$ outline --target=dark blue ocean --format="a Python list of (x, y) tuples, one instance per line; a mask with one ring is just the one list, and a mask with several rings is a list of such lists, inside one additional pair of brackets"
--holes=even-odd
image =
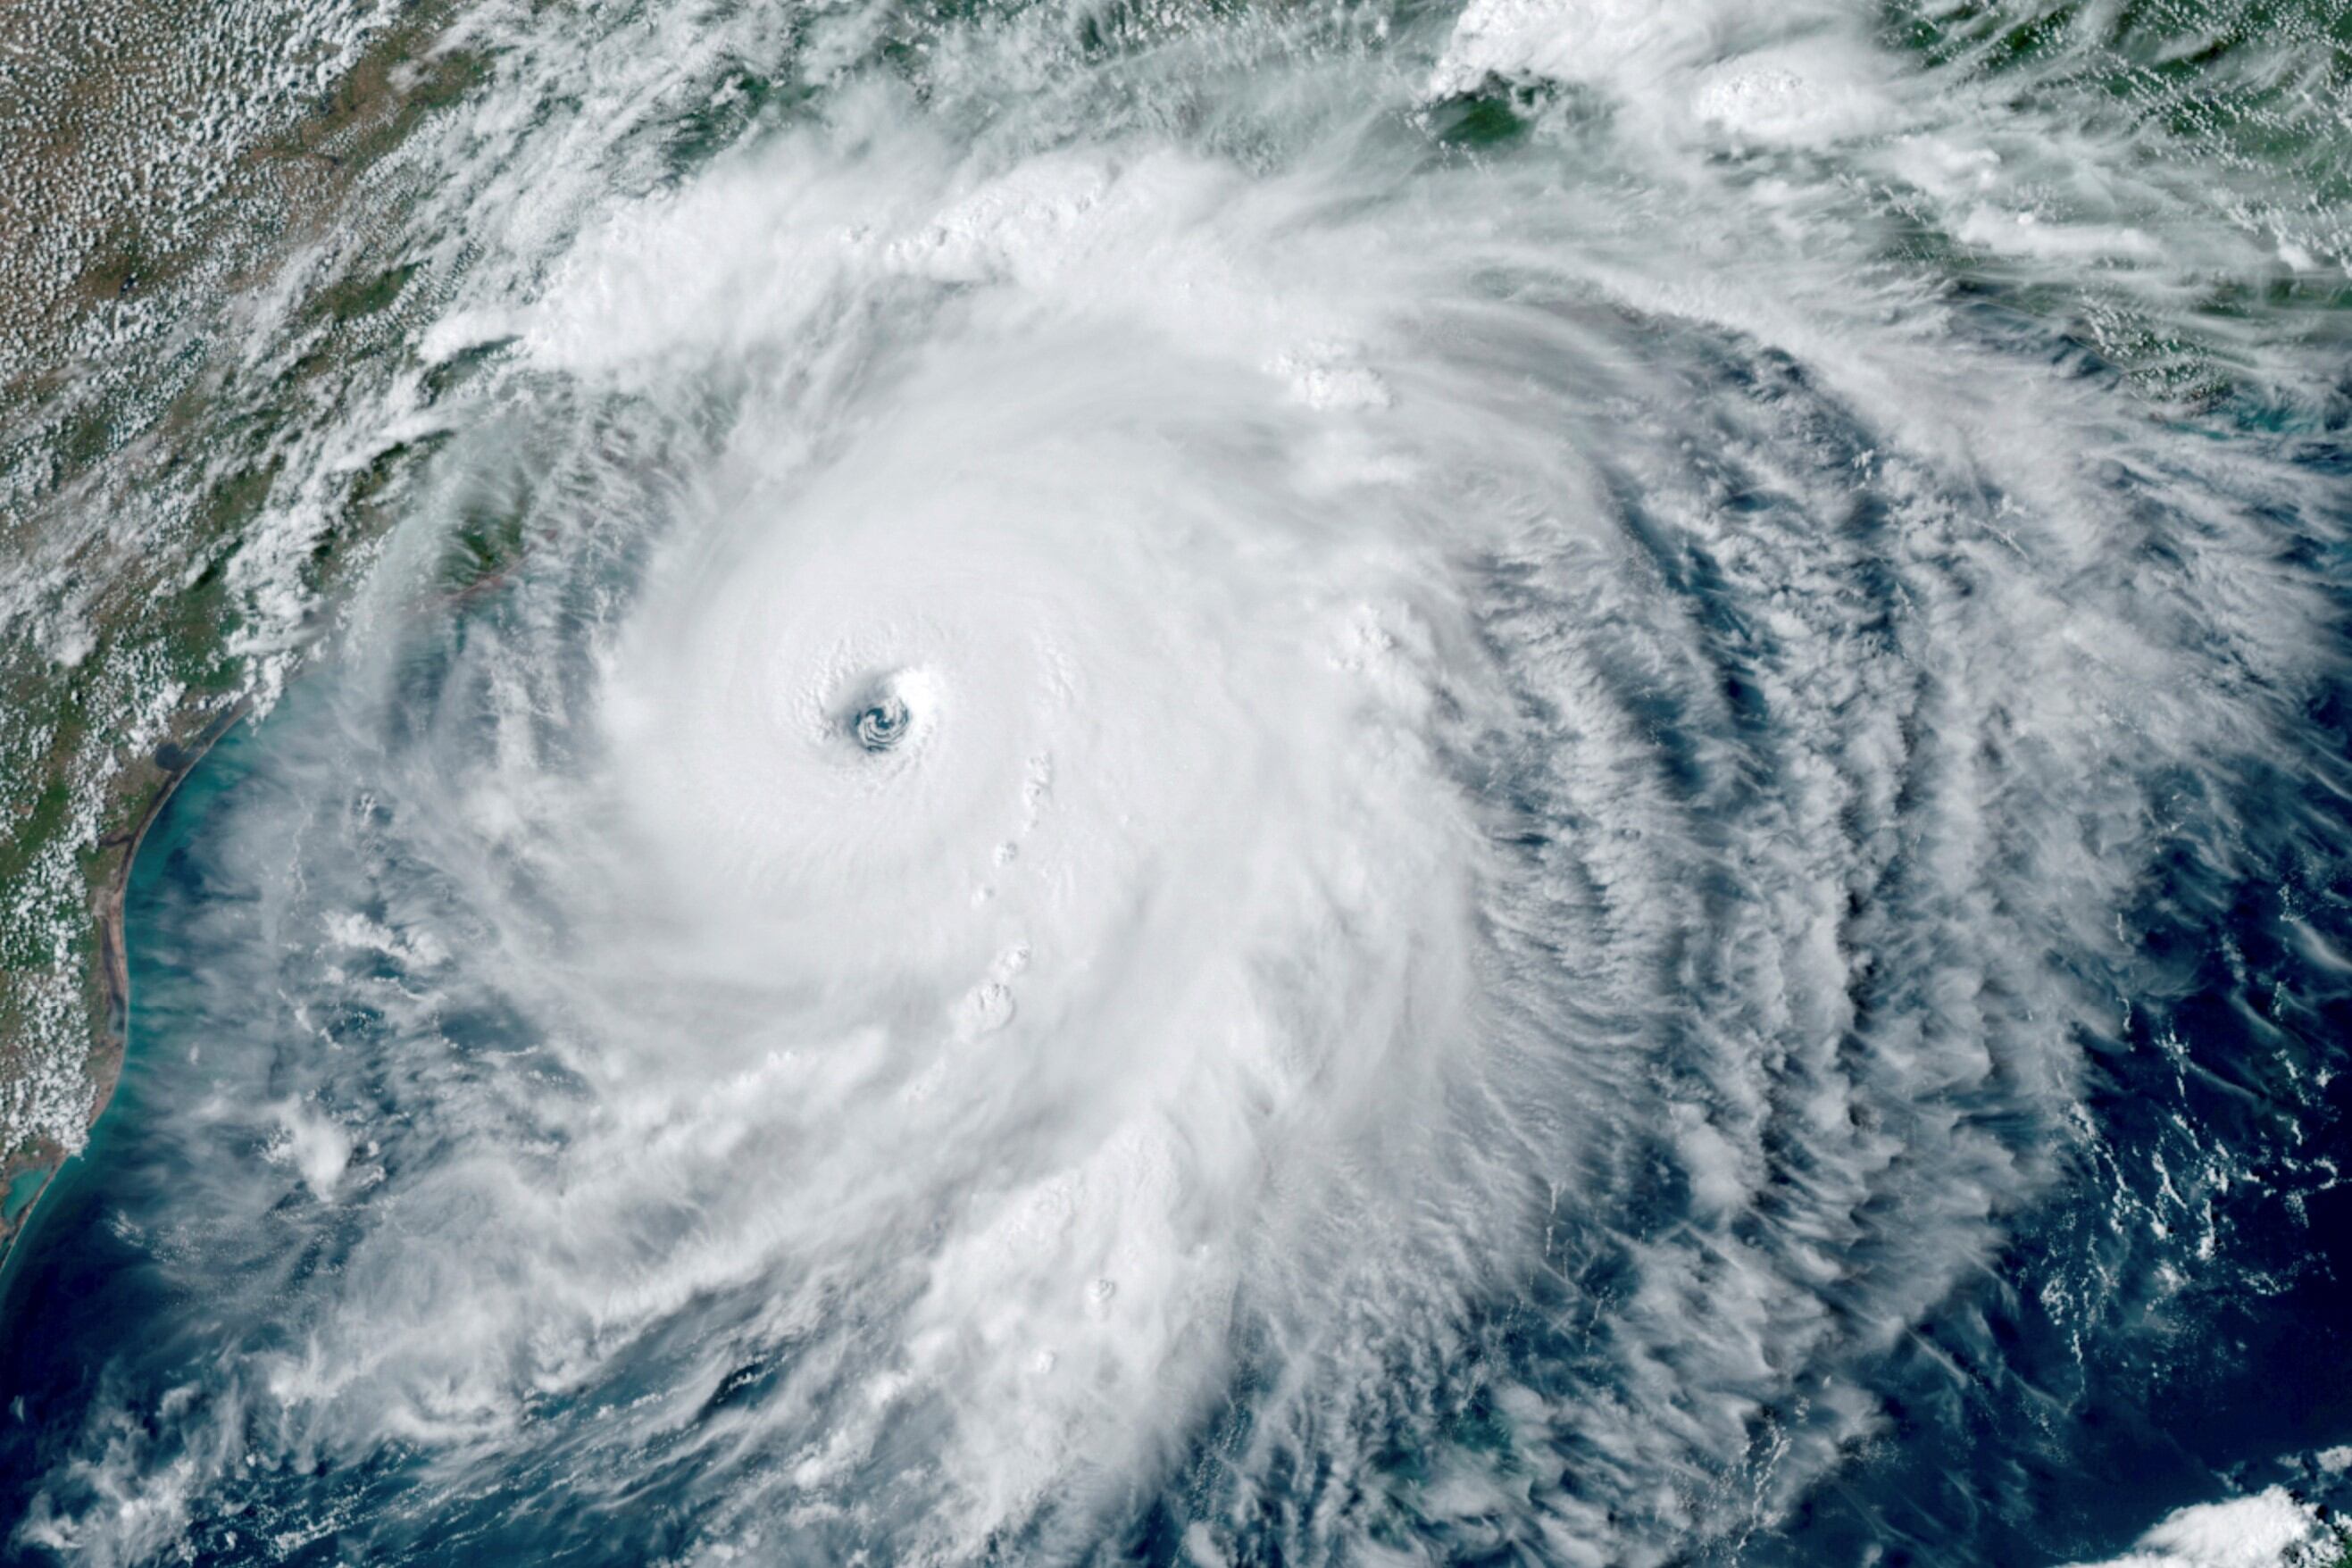
[[(2315, 1457), (2352, 1440), (2352, 1187), (2346, 1181), (2352, 1044), (2352, 710), (2340, 682), (2307, 703), (2296, 750), (2216, 779), (2184, 780), (2169, 800), (2178, 826), (2120, 916), (2136, 939), (2126, 966), (2097, 978), (2125, 1006), (2112, 1033), (2084, 1032), (2085, 1135), (2065, 1152), (2060, 1183), (2008, 1218), (2005, 1243), (1885, 1352), (1849, 1370), (1886, 1415), (1768, 1528), (1689, 1542), (1685, 1562), (2029, 1565), (2116, 1555), (2168, 1510), (2280, 1484), (2323, 1508), (2347, 1504), (2347, 1477)], [(131, 1048), (121, 1089), (84, 1152), (59, 1174), (9, 1264), (0, 1307), (0, 1518), (21, 1522), (33, 1509), (141, 1506), (86, 1463), (92, 1452), (134, 1452), (144, 1476), (200, 1463), (225, 1366), (284, 1349), (295, 1330), (272, 1310), (344, 1267), (358, 1224), (311, 1214), (299, 1193), (226, 1217), (190, 1212), (197, 1159), (260, 1155), (188, 1117), (208, 1096), (278, 1093), (277, 1060), (320, 1048), (366, 1059), (404, 1048), (399, 1030), (363, 1006), (296, 1024), (286, 998), (248, 984), (253, 950), (270, 946), (253, 824), (283, 821), (288, 752), (309, 752), (317, 694), (301, 687), (267, 721), (232, 733), (189, 777), (148, 836), (130, 887)], [(689, 1468), (653, 1465), (624, 1492), (570, 1500), (556, 1457), (455, 1493), (436, 1482), (425, 1447), (394, 1442), (354, 1458), (288, 1441), (248, 1413), (250, 1458), (224, 1475), (163, 1560), (205, 1563), (644, 1563), (678, 1560), (713, 1504)], [(1613, 1396), (1590, 1340), (1624, 1265), (1603, 1250), (1573, 1272), (1545, 1272), (1478, 1301), (1465, 1326), (1446, 1437), (1479, 1445), (1506, 1441), (1481, 1389), (1496, 1374), (1571, 1399)], [(1234, 1382), (1188, 1431), (1181, 1458), (1108, 1509), (1078, 1561), (1180, 1563), (1184, 1531), (1276, 1371), (1246, 1342), (1234, 1345)], [(666, 1365), (655, 1344), (529, 1410), (526, 1421), (559, 1433), (633, 1399)], [(515, 1021), (488, 1015), (447, 1021), (453, 1074), (530, 1048)], [(1432, 1561), (1468, 1564), (1527, 1560), (1507, 1542), (1434, 1527), (1415, 1544)], [(1402, 1425), (1368, 1462), (1386, 1475), (1416, 1475), (1432, 1437)], [(1236, 1531), (1236, 1561), (1286, 1563), (1282, 1528)], [(1670, 1222), (1676, 1198), (1661, 1191), (1652, 1215), (1635, 1203), (1610, 1222), (1631, 1232)], [(751, 1368), (703, 1412), (711, 1420), (775, 1373)], [(989, 1546), (987, 1561), (1032, 1561), (1017, 1536)], [(387, 1135), (388, 1165), (430, 1154)], [(17, 1534), (8, 1561), (56, 1560)]]
[[(129, 1047), (119, 1091), (39, 1200), (0, 1280), (0, 1559), (11, 1564), (1045, 1564), (2334, 1568), (2352, 1545), (2352, 470), (2343, 6), (1470, 0), (1468, 4), (698, 4), (455, 6), (366, 68), (409, 109), (292, 145), (352, 182), (269, 266), (189, 265), (158, 280), (215, 355), (137, 482), (215, 625), (175, 626), (253, 708), (170, 797), (131, 872)], [(0, 610), (47, 617), (43, 669), (91, 689), (133, 643), (66, 555)], [(191, 691), (162, 652), (94, 724), (143, 748)], [(360, 68), (327, 31), (289, 47), (326, 81)]]

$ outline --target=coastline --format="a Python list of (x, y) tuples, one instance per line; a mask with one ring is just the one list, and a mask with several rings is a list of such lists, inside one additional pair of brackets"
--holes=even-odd
[[(91, 911), (96, 936), (92, 979), (102, 999), (95, 1010), (94, 1037), (88, 1060), (92, 1101), (84, 1125), (85, 1141), (110, 1103), (123, 1068), (128, 1047), (130, 989), (125, 918), (128, 889), (144, 839), (181, 786), (210, 752), (251, 710), (250, 699), (241, 697), (206, 719), (184, 740), (165, 740), (129, 773), (150, 771), (131, 826), (98, 839), (94, 852), (113, 858), (95, 891)], [(49, 1144), (38, 1144), (0, 1165), (0, 1275), (5, 1277), (17, 1241), (25, 1235), (64, 1164), (80, 1152)], [(34, 1190), (19, 1197), (18, 1188), (30, 1180)]]
[[(227, 565), (267, 523), (282, 474), (271, 443), (377, 377), (434, 282), (410, 257), (412, 189), (391, 188), (362, 215), (349, 200), (418, 130), (450, 111), (490, 78), (487, 54), (444, 43), (463, 0), (425, 0), (390, 14), (318, 18), (302, 60), (278, 59), (266, 46), (301, 11), (272, 2), (230, 19), (182, 8), (99, 7), (106, 27), (58, 31), (33, 11), (0, 18), (0, 56), (13, 88), (0, 118), (13, 176), (0, 206), (21, 208), (39, 241), (0, 258), (0, 539), (26, 567), (11, 582), (50, 584), (0, 615), (0, 1264), (5, 1264), (49, 1183), (111, 1101), (124, 1048), (128, 985), (121, 906), (139, 839), (186, 773), (234, 720), (236, 695), (262, 678), (228, 636), (268, 621), (279, 646), (294, 647), (360, 570), (395, 513), (377, 499), (387, 475), (362, 471), (321, 515), (314, 538), (274, 566), (268, 611)], [(134, 189), (105, 177), (126, 166), (145, 172)], [(260, 341), (243, 311), (266, 300)]]

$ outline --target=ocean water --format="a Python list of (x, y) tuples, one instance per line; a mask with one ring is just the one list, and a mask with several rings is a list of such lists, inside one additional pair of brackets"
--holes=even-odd
[[(278, 489), (234, 568), (258, 605), (357, 473), (389, 520), (332, 625), (172, 800), (132, 877), (131, 1058), (115, 1103), (39, 1206), (0, 1289), (0, 1528), (26, 1563), (1973, 1563), (2320, 1562), (2352, 1467), (2352, 1195), (2343, 1186), (2352, 999), (2344, 11), (1476, 0), (1469, 6), (487, 6), (440, 40), (478, 79), (392, 156), (404, 273), (387, 345), (280, 444)], [(256, 294), (257, 354), (309, 350)]]

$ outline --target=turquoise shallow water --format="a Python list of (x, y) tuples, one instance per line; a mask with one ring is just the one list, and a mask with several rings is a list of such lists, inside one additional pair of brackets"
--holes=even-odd
[(0, 1216), (12, 1222), (26, 1205), (32, 1201), (46, 1179), (40, 1173), (27, 1172), (21, 1173), (10, 1183), (5, 1200), (0, 1200), (5, 1208), (0, 1208)]
[[(706, 1343), (736, 1339), (754, 1298), (692, 1300), (574, 1386), (530, 1397), (518, 1426), (473, 1456), (458, 1485), (431, 1440), (360, 1437), (358, 1448), (323, 1447), (240, 1387), (239, 1365), (279, 1363), (318, 1331), (304, 1320), (363, 1264), (378, 1205), (446, 1153), (471, 1086), (541, 1053), (529, 1024), (485, 1005), (439, 1016), (440, 1062), (404, 1084), (393, 1060), (414, 1038), (382, 1005), (349, 998), (323, 1024), (255, 1001), (285, 984), (255, 878), (289, 862), (285, 809), (351, 761), (324, 697), (348, 679), (331, 676), (204, 763), (159, 824), (133, 884), (134, 1050), (120, 1096), (85, 1156), (63, 1173), (12, 1268), (5, 1308), (17, 1332), (1, 1366), (11, 1511), (33, 1521), (15, 1549), (37, 1562), (41, 1530), (122, 1465), (170, 1478), (228, 1444), (248, 1455), (189, 1493), (172, 1552), (198, 1561), (643, 1562), (675, 1555), (729, 1508), (723, 1468), (690, 1455), (790, 1380), (791, 1342), (751, 1353), (682, 1423), (630, 1436), (622, 1413), (673, 1385)], [(1886, 1421), (1767, 1526), (1696, 1545), (1709, 1562), (2059, 1562), (2118, 1551), (2167, 1510), (2284, 1481), (2317, 1499), (2336, 1485), (2313, 1458), (2352, 1428), (2352, 1352), (2334, 1302), (2352, 1244), (2352, 1216), (2329, 1174), (2344, 1079), (2326, 1076), (2352, 1008), (2340, 969), (2322, 957), (2344, 929), (2313, 866), (2305, 775), (2250, 771), (2239, 786), (2269, 804), (2228, 847), (2235, 876), (2218, 877), (2195, 838), (2144, 884), (2126, 919), (2146, 934), (2131, 969), (2138, 1002), (2120, 1031), (2097, 1040), (2084, 1106), (2096, 1136), (2074, 1174), (2010, 1220), (2001, 1249), (1889, 1347), (1843, 1373), (1879, 1401)], [(1466, 1518), (1422, 1504), (1444, 1469), (1477, 1462), (1524, 1478), (1532, 1468), (1498, 1384), (1581, 1401), (1621, 1399), (1589, 1303), (1624, 1300), (1624, 1255), (1599, 1251), (1570, 1272), (1536, 1272), (1474, 1304), (1421, 1406), (1391, 1411), (1349, 1482), (1400, 1500), (1382, 1531), (1447, 1562), (1515, 1552), (1508, 1502)], [(1229, 1494), (1239, 1433), (1276, 1386), (1281, 1362), (1237, 1324), (1228, 1383), (1152, 1484), (1108, 1500), (1052, 1549), (1077, 1560), (1179, 1561), (1201, 1512)], [(224, 1169), (287, 1170), (283, 1135), (224, 1125), (225, 1107), (277, 1100), (322, 1047), (351, 1063), (333, 1096), (384, 1175), (321, 1206), (301, 1179), (223, 1189)], [(1257, 1484), (1263, 1512), (1231, 1537), (1244, 1560), (1290, 1560), (1299, 1507), (1332, 1481), (1281, 1475)], [(1585, 1194), (1620, 1236), (1672, 1235), (1691, 1201), (1672, 1184)], [(619, 1490), (575, 1468), (584, 1451), (635, 1472)], [(2180, 1213), (2181, 1184), (2196, 1182), (2196, 1217), (2171, 1235), (2144, 1216)], [(1581, 1462), (1572, 1450), (1550, 1461), (1571, 1491)], [(396, 888), (412, 872), (393, 859), (376, 871)]]
[[(0, 1289), (0, 1524), (25, 1563), (2055, 1563), (2147, 1552), (2201, 1568), (2195, 1506), (2279, 1563), (2325, 1545), (2352, 1442), (2344, 1066), (2352, 1017), (2340, 164), (2324, 110), (2339, 16), (2248, 24), (2159, 7), (1903, 11), (1533, 1), (1446, 9), (662, 8), (474, 14), (446, 41), (475, 71), (374, 176), (392, 253), (318, 251), (298, 268), (403, 267), (339, 393), (288, 398), (264, 504), (219, 578), (269, 699), (190, 774), (143, 847), (131, 886), (131, 1051), (116, 1100), (39, 1206)], [(310, 364), (341, 341), (283, 296), (247, 300), (255, 364)], [(326, 538), (358, 560), (331, 602), (309, 593)]]

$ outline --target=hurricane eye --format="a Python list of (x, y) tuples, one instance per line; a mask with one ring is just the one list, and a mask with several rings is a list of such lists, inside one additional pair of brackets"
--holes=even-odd
[(827, 723), (831, 732), (854, 744), (866, 756), (908, 752), (920, 745), (937, 716), (939, 703), (935, 684), (927, 672), (919, 668), (898, 668), (872, 672), (836, 689), (830, 703)]
[(886, 752), (900, 742), (910, 731), (910, 715), (905, 701), (894, 693), (883, 693), (854, 713), (850, 726), (852, 735), (861, 747), (870, 752)]

